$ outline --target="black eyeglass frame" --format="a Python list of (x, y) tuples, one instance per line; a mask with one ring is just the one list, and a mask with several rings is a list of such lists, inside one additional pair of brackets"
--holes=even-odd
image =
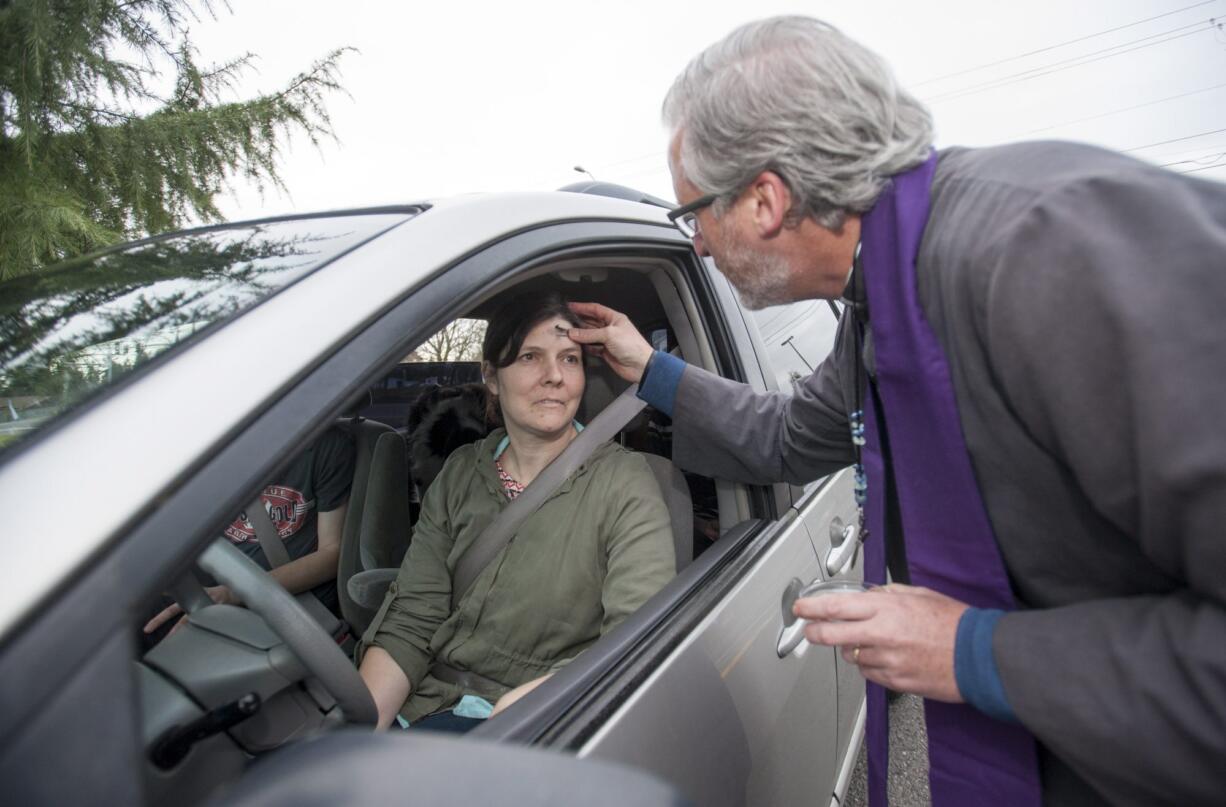
[(704, 195), (689, 203), (670, 210), (667, 214), (668, 219), (687, 237), (693, 239), (698, 233), (696, 212), (712, 204), (719, 198), (720, 194), (713, 193)]

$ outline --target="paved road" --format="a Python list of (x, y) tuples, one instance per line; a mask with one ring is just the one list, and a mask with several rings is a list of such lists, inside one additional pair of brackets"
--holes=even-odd
[[(891, 807), (926, 807), (931, 803), (928, 789), (926, 739), (922, 717), (922, 701), (917, 696), (904, 695), (897, 698), (890, 708), (890, 746), (891, 754), (888, 781), (888, 797)], [(867, 807), (865, 751), (863, 747), (844, 802), (845, 807)]]

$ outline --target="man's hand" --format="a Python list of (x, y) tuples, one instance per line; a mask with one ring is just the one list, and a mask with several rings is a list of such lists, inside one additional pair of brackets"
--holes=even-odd
[(958, 622), (968, 605), (926, 588), (892, 584), (863, 593), (832, 594), (798, 600), (792, 609), (796, 615), (811, 622), (805, 628), (805, 636), (813, 643), (840, 647), (844, 659), (858, 665), (865, 678), (894, 690), (948, 702), (963, 702), (954, 674), (954, 649)]
[(654, 350), (625, 315), (595, 303), (576, 303), (568, 305), (589, 327), (570, 329), (568, 335), (574, 341), (588, 346), (589, 352), (602, 357), (611, 368), (623, 379), (635, 383), (640, 380), (647, 362)]
[[(182, 613), (182, 608), (175, 602), (163, 610), (149, 621), (143, 628), (144, 633), (149, 634), (155, 631), (168, 620)], [(239, 604), (239, 599), (225, 586), (207, 586), (205, 590), (214, 602), (220, 604)], [(185, 614), (167, 635), (171, 635), (182, 627)]]

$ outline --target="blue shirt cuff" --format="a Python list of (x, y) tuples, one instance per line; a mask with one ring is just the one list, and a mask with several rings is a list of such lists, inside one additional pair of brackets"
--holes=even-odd
[(686, 365), (682, 359), (665, 352), (656, 350), (649, 361), (640, 384), (637, 396), (659, 411), (672, 418), (677, 389)]
[(972, 608), (964, 612), (957, 627), (954, 662), (956, 682), (963, 699), (982, 712), (996, 719), (1015, 723), (1019, 722), (1006, 698), (993, 653), (993, 638), (997, 623), (1005, 612), (1000, 610)]

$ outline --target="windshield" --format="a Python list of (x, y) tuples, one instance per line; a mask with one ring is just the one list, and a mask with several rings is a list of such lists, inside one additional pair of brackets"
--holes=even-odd
[(0, 455), (39, 430), (51, 420), (101, 393), (159, 354), (185, 342), (210, 325), (244, 311), (344, 251), (412, 216), (413, 210), (396, 213), (359, 214), (265, 222), (193, 232), (139, 244), (27, 275), (0, 284)]

